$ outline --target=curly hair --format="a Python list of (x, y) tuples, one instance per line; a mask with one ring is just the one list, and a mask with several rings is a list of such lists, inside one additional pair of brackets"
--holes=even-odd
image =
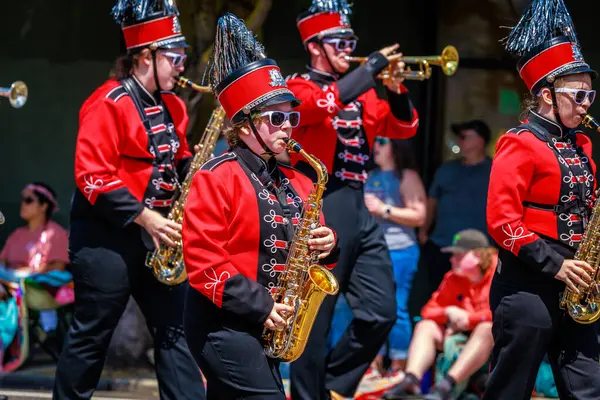
[[(523, 100), (521, 104), (521, 113), (519, 119), (522, 123), (526, 120), (530, 111), (537, 111), (540, 107), (541, 103), (539, 98), (537, 94), (532, 94), (528, 92)], [(554, 87), (562, 87), (564, 83), (563, 79), (559, 77), (554, 81)]]
[[(243, 143), (240, 137), (242, 127), (247, 126), (247, 120), (244, 120), (244, 123), (236, 125), (232, 125), (228, 119), (224, 123), (222, 133), (230, 147), (240, 147)], [(252, 118), (254, 125), (257, 127), (263, 123), (262, 118), (259, 113), (253, 113)]]

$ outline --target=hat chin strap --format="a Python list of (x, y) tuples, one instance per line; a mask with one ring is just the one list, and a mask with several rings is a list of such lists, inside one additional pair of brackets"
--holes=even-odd
[(340, 75), (344, 75), (334, 67), (328, 54), (324, 46), (324, 43), (322, 38), (318, 40), (318, 42), (322, 49), (325, 55), (325, 59), (326, 59), (331, 69), (335, 74)]
[(553, 112), (555, 116), (556, 120), (556, 121), (561, 127), (566, 134), (568, 130), (564, 124), (563, 124), (559, 114), (558, 105), (554, 86), (553, 82), (549, 82), (549, 88), (551, 93), (552, 103)]
[(269, 149), (258, 132), (251, 115), (250, 112), (247, 116), (250, 127), (256, 138), (259, 144), (265, 152), (262, 154), (268, 154), (266, 155), (272, 156), (274, 155), (273, 151)]
[(158, 78), (157, 65), (156, 53), (156, 50), (151, 50), (152, 58), (153, 62), (154, 82), (155, 80), (156, 90), (160, 99), (161, 88), (160, 85)]

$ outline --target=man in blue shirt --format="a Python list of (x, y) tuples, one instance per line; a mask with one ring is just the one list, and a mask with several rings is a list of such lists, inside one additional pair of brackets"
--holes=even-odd
[(426, 221), (419, 233), (419, 241), (422, 246), (419, 270), (426, 275), (421, 277), (427, 280), (427, 286), (420, 287), (419, 294), (413, 292), (413, 296), (423, 297), (423, 302), (417, 301), (420, 307), (441, 283), (444, 274), (450, 270), (449, 254), (440, 252), (440, 248), (451, 245), (454, 233), (466, 229), (476, 229), (487, 234), (486, 217), (486, 206), (489, 178), (492, 161), (486, 154), (486, 147), (492, 135), (487, 124), (479, 119), (450, 125), (457, 138), (457, 142), (460, 148), (462, 158), (443, 163), (436, 172), (434, 179), (429, 189)]

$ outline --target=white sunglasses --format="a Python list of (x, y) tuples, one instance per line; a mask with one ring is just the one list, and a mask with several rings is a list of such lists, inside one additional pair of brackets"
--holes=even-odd
[(357, 44), (357, 40), (355, 39), (333, 38), (324, 38), (326, 39), (322, 39), (323, 43), (326, 43), (334, 45), (337, 51), (343, 51), (347, 48), (349, 47), (352, 53), (355, 49)]
[(182, 66), (187, 58), (187, 55), (183, 54), (175, 53), (167, 51), (160, 51), (160, 53), (167, 57), (175, 68)]
[(589, 99), (590, 105), (594, 102), (596, 95), (596, 90), (589, 90), (589, 91), (581, 89), (561, 88), (556, 88), (555, 91), (556, 92), (573, 93), (573, 99), (576, 104), (583, 104), (587, 98)]
[(299, 125), (300, 117), (300, 113), (296, 111), (287, 112), (277, 111), (267, 111), (260, 114), (263, 117), (268, 116), (271, 125), (275, 127), (279, 127), (283, 125), (287, 119), (290, 123), (290, 125), (294, 128)]

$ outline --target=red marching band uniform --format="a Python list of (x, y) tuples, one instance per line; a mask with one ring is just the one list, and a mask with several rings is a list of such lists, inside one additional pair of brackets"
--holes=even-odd
[[(265, 323), (275, 304), (272, 296), (280, 275), (284, 271), (291, 240), (302, 213), (303, 203), (313, 188), (312, 180), (293, 169), (279, 164), (263, 142), (264, 154), (258, 155), (238, 139), (227, 152), (206, 162), (194, 176), (186, 203), (182, 234), (185, 265), (190, 285), (184, 318), (184, 328), (190, 349), (208, 381), (208, 395), (223, 399), (244, 396), (265, 399), (286, 399), (279, 371), (279, 360), (266, 357), (261, 337)], [(264, 57), (264, 50), (239, 19), (229, 13), (219, 20), (210, 85), (234, 127), (244, 123), (262, 143), (253, 121), (265, 106), (286, 103), (296, 106), (299, 102), (288, 88), (275, 61)], [(319, 262), (332, 268), (338, 254), (334, 252)], [(236, 61), (225, 66), (225, 58)], [(232, 36), (229, 46), (223, 43)], [(322, 213), (319, 220), (325, 225)], [(244, 49), (237, 47), (245, 42)], [(211, 349), (218, 348), (218, 354)]]
[[(382, 136), (401, 139), (415, 136), (419, 122), (417, 110), (411, 104), (406, 87), (400, 83), (401, 95), (387, 90), (389, 101), (379, 99), (374, 89), (375, 79), (369, 71), (359, 68), (354, 72), (341, 78), (335, 74), (317, 70), (307, 65), (307, 73), (289, 75), (286, 80), (289, 87), (302, 102), (298, 109), (302, 114), (300, 126), (294, 130), (294, 138), (300, 142), (308, 152), (313, 154), (324, 163), (333, 179), (343, 181), (365, 183), (367, 176), (366, 167), (375, 137)], [(311, 13), (299, 18), (297, 24), (302, 40), (305, 45), (313, 38), (330, 34), (351, 33), (351, 29), (339, 12), (326, 11)], [(291, 158), (293, 165), (302, 160), (294, 153)]]
[[(185, 178), (191, 157), (185, 135), (188, 123), (186, 106), (174, 93), (161, 90), (159, 78), (180, 68), (171, 61), (157, 65), (158, 57), (166, 57), (165, 52), (181, 51), (187, 46), (177, 18), (178, 10), (171, 1), (119, 0), (113, 9), (113, 17), (121, 25), (127, 50), (122, 76), (108, 80), (93, 92), (80, 108), (74, 167), (76, 187), (71, 203), (69, 249), (75, 287), (75, 313), (57, 367), (53, 398), (68, 399), (86, 399), (91, 397), (98, 384), (111, 338), (130, 298), (134, 298), (144, 316), (154, 342), (158, 388), (162, 399), (205, 399), (205, 392), (200, 371), (188, 349), (183, 333), (183, 308), (187, 289), (186, 285), (168, 286), (160, 283), (145, 264), (147, 253), (155, 248), (139, 216), (143, 213), (157, 223), (165, 224), (179, 180)], [(146, 55), (151, 57), (154, 76), (138, 67)], [(154, 84), (141, 84), (144, 79), (154, 80)], [(146, 209), (162, 214), (163, 218)]]
[[(591, 140), (579, 130), (568, 131), (565, 127), (540, 115), (532, 110), (522, 125), (508, 131), (498, 139), (490, 180), (487, 211), (489, 233), (501, 247), (549, 277), (554, 277), (560, 268), (566, 254), (573, 251), (582, 239), (587, 210), (591, 203), (596, 185), (595, 175), (596, 166), (591, 157)], [(519, 63), (519, 73), (532, 93), (538, 93), (547, 76), (561, 67), (568, 67), (575, 71), (584, 64), (575, 52), (573, 44), (565, 37), (554, 38), (551, 45)]]
[[(594, 200), (596, 166), (592, 159), (592, 143), (582, 132), (576, 129), (578, 118), (591, 104), (593, 97), (587, 102), (591, 81), (598, 75), (583, 59), (570, 15), (562, 0), (537, 0), (532, 2), (508, 37), (505, 48), (520, 57), (516, 68), (531, 94), (540, 100), (522, 124), (502, 135), (497, 143), (491, 171), (487, 203), (487, 222), (489, 232), (499, 246), (499, 261), (490, 291), (490, 305), (493, 316), (492, 332), (494, 343), (490, 361), (491, 371), (483, 400), (529, 398), (534, 389), (540, 364), (545, 357), (552, 368), (559, 398), (600, 399), (600, 373), (597, 325), (576, 322), (561, 305), (566, 281), (584, 270), (575, 265), (573, 258), (583, 238)], [(583, 101), (578, 101), (574, 93), (560, 93), (571, 90), (585, 92)]]
[[(354, 318), (341, 338), (325, 357), (328, 350), (328, 334), (337, 298), (327, 298), (321, 306), (304, 353), (291, 366), (291, 393), (294, 400), (311, 400), (328, 399), (333, 396), (353, 397), (360, 381), (384, 343), (396, 319), (395, 283), (390, 255), (382, 231), (364, 204), (363, 186), (367, 180), (372, 148), (376, 135), (405, 140), (415, 135), (419, 124), (418, 114), (411, 102), (406, 87), (399, 83), (398, 93), (386, 87), (387, 100), (379, 99), (376, 93), (377, 76), (390, 62), (380, 51), (369, 55), (367, 62), (348, 73), (337, 69), (329, 55), (332, 49), (336, 49), (338, 58), (341, 52), (354, 47), (357, 39), (349, 21), (350, 8), (345, 0), (313, 0), (311, 7), (297, 18), (297, 26), (305, 49), (314, 46), (322, 53), (316, 58), (312, 58), (306, 72), (293, 74), (286, 78), (289, 88), (302, 103), (298, 108), (302, 115), (299, 126), (291, 134), (304, 148), (322, 161), (328, 169), (329, 177), (323, 203), (326, 221), (338, 234), (341, 254), (333, 272), (340, 285), (340, 289), (353, 312)], [(315, 177), (308, 164), (292, 153), (291, 164), (309, 177)], [(328, 63), (327, 72), (316, 67), (323, 68)]]
[(111, 79), (97, 89), (80, 109), (80, 126), (76, 148), (75, 167), (76, 184), (87, 201), (81, 207), (89, 205), (97, 210), (98, 214), (117, 226), (127, 226), (146, 207), (156, 210), (164, 214), (171, 208), (173, 195), (178, 183), (176, 176), (185, 177), (185, 168), (188, 164), (191, 156), (185, 135), (188, 122), (185, 103), (172, 92), (161, 92), (162, 104), (157, 104), (156, 100), (138, 84), (146, 116), (150, 122), (150, 134), (146, 129), (134, 104), (122, 85), (115, 79)]

